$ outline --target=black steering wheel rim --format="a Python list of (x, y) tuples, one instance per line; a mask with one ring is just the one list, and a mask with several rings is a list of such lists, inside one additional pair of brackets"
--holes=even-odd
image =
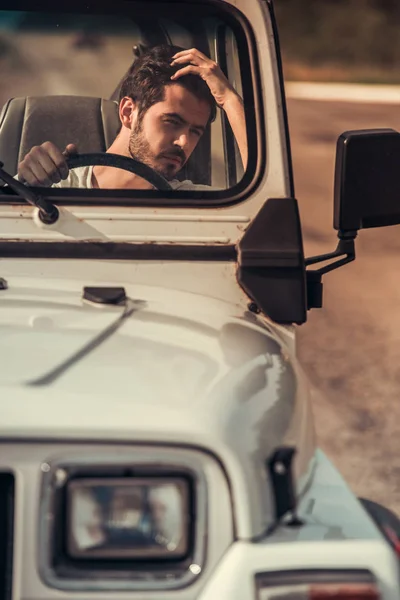
[(84, 154), (75, 154), (68, 157), (66, 161), (69, 169), (86, 166), (106, 166), (124, 169), (135, 174), (149, 182), (160, 191), (170, 191), (173, 189), (167, 180), (153, 169), (147, 165), (135, 159), (112, 153), (88, 153)]

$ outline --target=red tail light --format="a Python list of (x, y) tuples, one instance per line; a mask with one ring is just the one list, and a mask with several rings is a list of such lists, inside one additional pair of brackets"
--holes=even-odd
[[(334, 573), (313, 571), (308, 573), (303, 571), (274, 573), (259, 575), (257, 581), (258, 600), (381, 600), (381, 596), (372, 574), (368, 571)], [(353, 582), (350, 577), (354, 577)], [(308, 582), (303, 581), (308, 578)], [(359, 580), (356, 580), (357, 575)]]
[(375, 585), (358, 583), (350, 584), (313, 584), (309, 586), (309, 591), (308, 596), (309, 600), (379, 600), (380, 596)]

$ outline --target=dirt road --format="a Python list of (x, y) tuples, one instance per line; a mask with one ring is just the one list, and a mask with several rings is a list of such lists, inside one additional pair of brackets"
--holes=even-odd
[[(362, 231), (356, 241), (356, 261), (324, 277), (324, 309), (310, 311), (308, 323), (299, 330), (299, 350), (305, 370), (319, 390), (315, 396), (314, 407), (320, 444), (324, 448), (357, 493), (384, 503), (400, 513), (400, 226)], [(400, 107), (396, 106), (290, 100), (288, 104), (296, 189), (304, 230), (306, 256), (334, 250), (337, 237), (332, 227), (334, 162), (336, 139), (341, 132), (351, 129), (389, 127), (400, 130)]]

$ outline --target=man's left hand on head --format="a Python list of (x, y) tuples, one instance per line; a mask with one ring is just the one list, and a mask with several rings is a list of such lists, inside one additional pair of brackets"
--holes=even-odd
[(233, 95), (238, 95), (216, 62), (212, 60), (195, 48), (179, 52), (173, 56), (172, 66), (183, 64), (185, 66), (177, 71), (171, 78), (174, 81), (185, 75), (193, 74), (198, 75), (206, 82), (218, 106), (222, 109), (229, 97)]

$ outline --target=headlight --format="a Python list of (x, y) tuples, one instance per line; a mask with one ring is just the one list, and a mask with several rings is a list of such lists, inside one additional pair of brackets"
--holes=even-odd
[(67, 591), (140, 591), (177, 589), (194, 581), (203, 570), (207, 536), (207, 485), (203, 469), (203, 458), (187, 449), (141, 447), (120, 452), (111, 449), (107, 455), (98, 452), (55, 459), (42, 464), (42, 488), (39, 525), (39, 567), (42, 579), (51, 587)]
[(169, 558), (178, 559), (186, 555), (189, 548), (189, 528), (188, 517), (190, 513), (188, 481), (182, 478), (130, 477), (109, 479), (101, 478), (81, 478), (70, 480), (67, 486), (67, 554), (74, 559), (96, 559), (119, 560), (144, 559), (149, 560)]

